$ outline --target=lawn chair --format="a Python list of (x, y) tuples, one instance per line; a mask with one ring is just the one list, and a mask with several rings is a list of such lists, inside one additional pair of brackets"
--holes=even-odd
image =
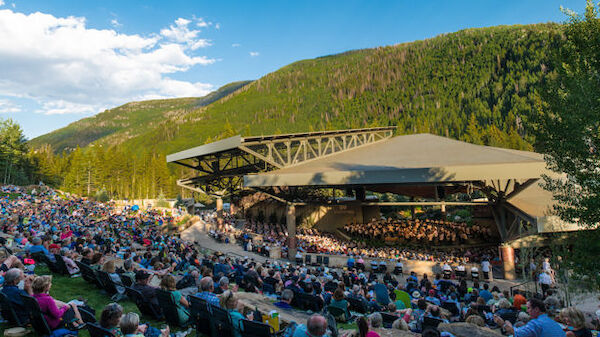
[[(40, 336), (49, 336), (54, 332), (49, 326), (42, 312), (36, 299), (33, 297), (26, 295), (21, 295), (24, 304), (30, 314), (30, 322), (35, 332)], [(85, 327), (85, 324), (79, 326), (80, 329)], [(76, 331), (71, 334), (73, 335), (77, 335)]]
[(422, 329), (424, 330), (429, 327), (434, 329), (438, 329), (437, 328), (440, 323), (443, 323), (443, 320), (437, 318), (424, 316), (423, 318)]
[(76, 263), (79, 268), (82, 275), (82, 278), (88, 282), (93, 284), (100, 289), (103, 289), (103, 285), (98, 276), (96, 270), (95, 270), (88, 265), (79, 261), (76, 261)]
[(113, 281), (111, 277), (107, 272), (101, 271), (97, 271), (96, 274), (101, 282), (103, 287), (102, 288), (111, 296), (112, 296), (118, 293), (117, 285), (122, 286), (124, 286), (122, 284), (118, 284)]
[(327, 312), (331, 314), (335, 319), (336, 321), (341, 322), (345, 322), (350, 318), (348, 317), (347, 316), (346, 311), (338, 307), (332, 306), (331, 305), (327, 307)]
[(113, 333), (109, 330), (104, 328), (99, 325), (91, 323), (87, 323), (86, 327), (90, 335), (90, 337), (115, 337)]
[(460, 311), (456, 304), (457, 303), (449, 302), (443, 302), (441, 305), (442, 308), (448, 310), (451, 314), (452, 317), (457, 317), (460, 315)]
[(242, 328), (242, 336), (247, 337), (275, 337), (275, 332), (273, 327), (268, 324), (255, 321), (251, 321), (243, 319), (241, 320)]
[(178, 313), (178, 307), (174, 300), (173, 296), (171, 292), (159, 289), (156, 294), (159, 304), (163, 311), (166, 322), (171, 326), (175, 326), (185, 328), (190, 324), (187, 322), (181, 322)]
[(54, 255), (56, 262), (55, 261), (56, 268), (59, 272), (59, 274), (68, 276), (72, 275), (69, 272), (65, 262), (62, 256), (58, 254), (54, 254)]
[(22, 322), (21, 318), (17, 314), (12, 302), (6, 297), (7, 296), (0, 291), (0, 311), (4, 319), (8, 321), (11, 326), (16, 326), (21, 327), (25, 326), (28, 322)]
[(400, 318), (400, 317), (397, 316), (389, 313), (383, 312), (379, 312), (382, 317), (382, 323), (384, 328), (392, 328), (392, 325), (394, 321)]
[(190, 313), (191, 317), (195, 323), (197, 329), (197, 333), (203, 335), (210, 336), (211, 330), (210, 317), (213, 315), (210, 311), (210, 307), (205, 300), (195, 296), (189, 296), (190, 306)]
[(233, 327), (230, 315), (229, 315), (228, 311), (218, 307), (209, 305), (212, 315), (210, 322), (211, 330), (211, 337), (233, 337)]
[(349, 309), (354, 312), (362, 314), (367, 314), (369, 310), (367, 304), (363, 301), (357, 298), (349, 297), (346, 298), (350, 306)]
[(130, 287), (125, 287), (125, 292), (129, 299), (133, 301), (136, 305), (141, 313), (150, 317), (157, 320), (161, 320), (163, 317), (162, 313), (159, 310), (159, 308), (155, 308), (154, 305), (145, 299), (140, 292)]

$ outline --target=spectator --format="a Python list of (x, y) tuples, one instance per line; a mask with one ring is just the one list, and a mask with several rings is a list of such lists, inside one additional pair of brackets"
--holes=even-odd
[(189, 321), (190, 317), (187, 311), (190, 305), (186, 298), (182, 296), (181, 292), (176, 289), (176, 283), (175, 278), (171, 275), (167, 275), (162, 278), (160, 286), (164, 290), (170, 292), (175, 303), (177, 307), (177, 312), (179, 320), (179, 324), (183, 326)]
[(323, 336), (328, 337), (326, 333), (328, 324), (326, 318), (318, 314), (314, 314), (308, 318), (306, 325), (302, 324), (295, 329), (293, 337), (308, 337), (306, 336), (315, 337), (319, 337)]
[(586, 327), (585, 317), (581, 311), (573, 307), (565, 308), (561, 311), (561, 317), (564, 317), (565, 321), (569, 326), (572, 330), (567, 331), (566, 334), (567, 337), (592, 337), (591, 330)]
[(541, 300), (533, 298), (527, 302), (527, 310), (531, 319), (525, 326), (514, 328), (510, 322), (504, 320), (498, 316), (494, 316), (494, 320), (497, 325), (502, 327), (508, 334), (511, 334), (517, 337), (564, 337), (565, 333), (557, 322), (548, 317), (544, 303)]
[[(8, 270), (4, 276), (4, 286), (0, 290), (7, 298), (13, 307), (15, 312), (18, 316), (20, 321), (26, 323), (29, 319), (29, 318), (22, 301), (21, 295), (33, 295), (32, 286), (32, 282), (34, 278), (32, 275), (25, 277), (22, 270), (17, 268), (13, 268)], [(24, 290), (19, 289), (18, 284), (24, 279)]]
[(214, 284), (212, 278), (207, 276), (202, 278), (200, 282), (200, 288), (201, 292), (196, 294), (196, 296), (207, 301), (207, 303), (215, 306), (220, 307), (220, 302), (218, 297), (214, 293)]
[(50, 328), (54, 330), (62, 326), (68, 329), (72, 323), (74, 328), (84, 323), (76, 305), (72, 303), (68, 304), (58, 300), (56, 300), (49, 295), (52, 284), (52, 277), (47, 275), (39, 276), (34, 279), (32, 285), (33, 295), (36, 299), (45, 318)]
[(220, 306), (228, 311), (231, 318), (232, 323), (234, 330), (234, 337), (241, 337), (242, 335), (241, 330), (242, 332), (241, 320), (246, 318), (249, 320), (253, 320), (253, 314), (251, 313), (246, 317), (238, 311), (238, 300), (236, 295), (232, 290), (227, 290), (221, 295), (220, 302)]
[(294, 295), (293, 291), (289, 289), (284, 289), (281, 296), (281, 300), (279, 302), (275, 302), (274, 305), (282, 309), (292, 309), (291, 305)]
[(120, 329), (119, 324), (123, 315), (123, 308), (119, 304), (115, 303), (107, 304), (102, 311), (100, 319), (100, 326), (105, 329), (109, 330), (115, 337), (119, 337), (123, 336), (123, 335)]
[(370, 328), (369, 320), (363, 316), (362, 316), (357, 319), (358, 335), (360, 337), (379, 337), (379, 334), (372, 330)]

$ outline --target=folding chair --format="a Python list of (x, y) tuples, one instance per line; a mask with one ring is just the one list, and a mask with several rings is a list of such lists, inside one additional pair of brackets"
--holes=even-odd
[(163, 311), (166, 322), (171, 326), (175, 326), (183, 328), (187, 327), (189, 325), (189, 321), (187, 322), (181, 322), (179, 318), (178, 311), (178, 307), (174, 300), (173, 296), (171, 292), (160, 289), (156, 293), (159, 304)]
[(230, 315), (229, 315), (228, 311), (218, 307), (209, 305), (212, 315), (210, 323), (211, 329), (211, 337), (233, 337), (233, 327)]
[(382, 317), (382, 323), (384, 328), (392, 328), (392, 325), (394, 321), (400, 318), (399, 316), (393, 315), (389, 313), (384, 312), (380, 312), (380, 313)]
[[(21, 297), (25, 306), (28, 310), (30, 314), (30, 322), (35, 332), (40, 336), (49, 336), (54, 332), (49, 326), (42, 312), (36, 299), (33, 297), (26, 295), (21, 295)], [(79, 327), (80, 328), (85, 327), (85, 324)], [(77, 332), (73, 332), (73, 335), (77, 335)]]
[(133, 301), (136, 305), (141, 313), (150, 317), (157, 320), (162, 320), (163, 316), (159, 309), (154, 307), (154, 305), (145, 299), (140, 292), (130, 287), (125, 287), (125, 292), (129, 299)]
[(6, 295), (0, 292), (0, 311), (3, 318), (7, 320), (10, 325), (21, 327), (27, 324), (27, 322), (22, 322), (21, 318), (17, 314), (13, 304), (6, 296)]
[(211, 331), (210, 317), (213, 315), (210, 311), (210, 307), (205, 300), (200, 298), (196, 296), (189, 296), (190, 304), (190, 314), (195, 323), (197, 329), (197, 333), (205, 335), (210, 337)]
[(247, 337), (271, 337), (275, 336), (275, 332), (272, 326), (268, 324), (255, 321), (251, 321), (243, 319), (241, 320), (242, 326), (242, 336)]
[(87, 323), (86, 327), (90, 335), (90, 337), (115, 337), (110, 330), (104, 328), (99, 325), (92, 323)]

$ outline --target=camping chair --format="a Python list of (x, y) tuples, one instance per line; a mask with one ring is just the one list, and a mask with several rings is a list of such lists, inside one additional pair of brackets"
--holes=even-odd
[(69, 272), (65, 262), (64, 261), (61, 255), (57, 254), (54, 254), (55, 260), (56, 260), (55, 264), (57, 269), (61, 275), (65, 275), (69, 276), (71, 275)]
[(187, 327), (189, 325), (189, 321), (187, 322), (181, 322), (178, 313), (178, 307), (174, 300), (173, 296), (171, 292), (160, 289), (156, 290), (156, 294), (159, 304), (163, 311), (166, 322), (171, 326), (175, 326), (183, 328)]
[(403, 267), (397, 266), (395, 266), (394, 270), (394, 274), (396, 275), (400, 275), (403, 274)]
[(228, 311), (218, 307), (209, 305), (212, 315), (210, 322), (211, 330), (211, 337), (233, 337), (233, 327), (230, 315), (229, 315)]
[(84, 263), (77, 261), (76, 262), (76, 263), (79, 268), (83, 278), (88, 282), (94, 284), (97, 288), (102, 289), (103, 289), (103, 285), (98, 276), (95, 270), (88, 265)]
[(154, 305), (145, 299), (140, 292), (130, 287), (125, 287), (125, 292), (129, 299), (133, 301), (136, 305), (141, 313), (150, 317), (157, 320), (161, 320), (163, 317), (162, 313), (159, 310), (159, 308), (155, 308)]
[(459, 308), (457, 307), (456, 303), (450, 302), (443, 302), (441, 305), (442, 308), (449, 311), (451, 313), (452, 317), (458, 317), (460, 314)]
[[(97, 271), (96, 274), (98, 277), (103, 286), (103, 290), (104, 290), (111, 296), (112, 296), (118, 293), (117, 285), (112, 279), (108, 273), (103, 271)], [(123, 286), (120, 283), (119, 286)]]
[(197, 333), (205, 335), (210, 337), (211, 331), (210, 317), (212, 316), (210, 308), (205, 300), (193, 295), (189, 296), (190, 306), (190, 313), (191, 317), (194, 321), (197, 329)]
[[(30, 322), (35, 332), (40, 336), (49, 336), (54, 332), (49, 326), (42, 312), (36, 299), (33, 297), (26, 295), (21, 295), (21, 297), (25, 306), (28, 310), (30, 314)], [(79, 329), (84, 328), (85, 324), (79, 326)], [(73, 332), (73, 335), (77, 335), (77, 332)]]
[(517, 321), (519, 312), (515, 310), (511, 310), (513, 311), (506, 312), (500, 315), (499, 315), (502, 319), (506, 321), (510, 321), (513, 324)]
[(90, 337), (115, 337), (113, 333), (107, 329), (104, 328), (99, 325), (92, 323), (88, 323), (86, 326), (88, 331), (90, 335)]
[(20, 318), (17, 314), (11, 302), (4, 293), (0, 292), (0, 311), (3, 318), (7, 320), (9, 324), (20, 327), (24, 326), (28, 322), (22, 322)]
[(400, 317), (389, 313), (383, 312), (379, 312), (382, 317), (382, 323), (384, 328), (392, 328), (392, 325), (395, 320), (400, 319)]
[(357, 298), (352, 297), (348, 296), (350, 297), (346, 297), (346, 299), (349, 303), (350, 307), (350, 311), (356, 312), (362, 314), (367, 314), (369, 310), (367, 304), (361, 300)]
[(123, 274), (121, 274), (119, 275), (123, 285), (127, 287), (129, 287), (133, 286), (134, 282), (133, 278), (131, 276)]
[(275, 336), (275, 332), (272, 326), (268, 324), (255, 321), (251, 321), (243, 319), (241, 320), (242, 328), (242, 336), (247, 337), (271, 337)]
[(327, 312), (331, 314), (338, 322), (344, 322), (348, 321), (349, 317), (348, 316), (347, 318), (346, 311), (338, 307), (332, 306), (331, 305), (327, 307)]
[(437, 318), (424, 316), (423, 318), (422, 329), (424, 330), (429, 327), (436, 329), (440, 323), (443, 323), (443, 320)]

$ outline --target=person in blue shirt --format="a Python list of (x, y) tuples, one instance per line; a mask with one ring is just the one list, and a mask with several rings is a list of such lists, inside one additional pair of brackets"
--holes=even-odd
[(351, 269), (354, 267), (355, 263), (355, 258), (354, 260), (353, 256), (350, 256), (347, 261), (347, 266), (350, 270)]
[(293, 299), (294, 295), (293, 291), (289, 289), (284, 289), (281, 296), (281, 301), (273, 303), (276, 307), (283, 309), (292, 309), (291, 303)]
[(214, 292), (214, 284), (212, 278), (207, 276), (200, 280), (200, 288), (201, 292), (197, 293), (195, 296), (205, 300), (210, 304), (215, 306), (220, 307), (220, 303), (219, 299)]
[[(21, 295), (27, 295), (32, 296), (33, 292), (31, 287), (33, 276), (28, 276), (26, 279), (21, 269), (13, 268), (6, 272), (4, 287), (0, 291), (5, 295), (12, 305), (21, 322), (24, 323), (28, 321), (28, 313), (23, 304), (21, 297)], [(19, 284), (21, 280), (24, 280), (24, 290), (19, 289), (17, 285)]]
[(328, 337), (327, 333), (326, 335), (328, 325), (326, 320), (323, 316), (318, 314), (314, 314), (308, 318), (306, 325), (302, 324), (297, 326), (294, 332), (293, 337)]
[(544, 302), (538, 299), (532, 298), (527, 303), (527, 311), (531, 319), (526, 325), (515, 329), (509, 321), (505, 321), (499, 316), (494, 316), (494, 320), (497, 325), (503, 328), (509, 335), (513, 335), (515, 337), (565, 337), (566, 335), (559, 324), (549, 317), (546, 313), (546, 308)]
[(492, 299), (493, 299), (493, 295), (492, 294), (489, 290), (489, 286), (486, 282), (483, 286), (483, 290), (480, 291), (479, 294), (480, 297), (484, 298), (484, 299), (486, 303)]
[(41, 252), (45, 254), (51, 261), (55, 262), (55, 258), (53, 254), (50, 253), (42, 243), (42, 239), (39, 237), (34, 237), (32, 240), (32, 244), (33, 245), (28, 248), (28, 252), (29, 254), (33, 254)]

